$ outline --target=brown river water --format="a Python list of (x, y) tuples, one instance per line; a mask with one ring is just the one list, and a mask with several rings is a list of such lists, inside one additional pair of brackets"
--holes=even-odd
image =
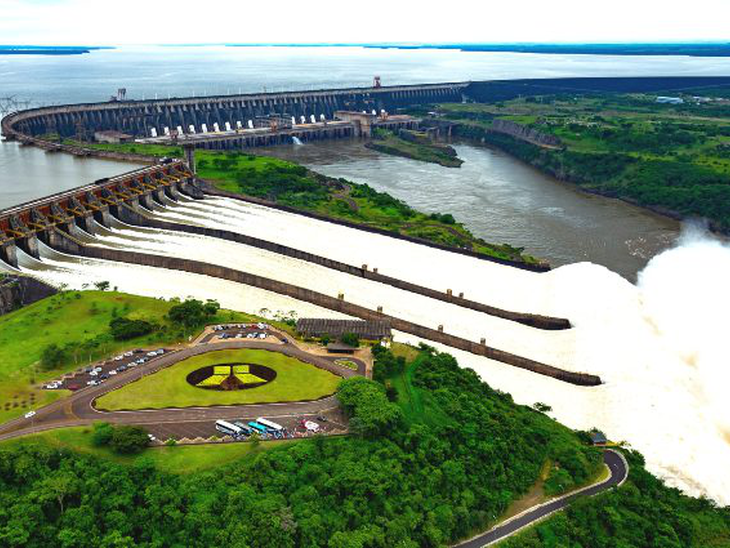
[(526, 252), (549, 261), (554, 267), (586, 260), (605, 266), (632, 281), (654, 255), (671, 246), (679, 234), (679, 222), (623, 202), (582, 192), (571, 185), (556, 180), (497, 150), (466, 144), (456, 144), (455, 148), (465, 163), (458, 169), (383, 154), (366, 148), (358, 141), (336, 141), (266, 148), (260, 152), (299, 162), (327, 175), (364, 183), (394, 196), (425, 212), (451, 213), (477, 235), (488, 241), (526, 247)]

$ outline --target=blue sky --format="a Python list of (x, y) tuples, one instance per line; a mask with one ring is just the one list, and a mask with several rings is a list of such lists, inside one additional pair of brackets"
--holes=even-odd
[(0, 0), (0, 44), (109, 45), (167, 43), (282, 42), (288, 43), (359, 42), (630, 42), (730, 39), (730, 0), (695, 0), (691, 2), (644, 0), (438, 0), (371, 0), (367, 2), (342, 0), (279, 0), (272, 2), (245, 0), (214, 0), (208, 2), (181, 0)]

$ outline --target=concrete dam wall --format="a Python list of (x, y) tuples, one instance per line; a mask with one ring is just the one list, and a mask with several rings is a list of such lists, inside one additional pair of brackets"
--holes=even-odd
[(154, 127), (160, 134), (163, 127), (187, 129), (190, 125), (200, 129), (204, 123), (211, 131), (215, 123), (222, 129), (227, 123), (234, 128), (237, 123), (272, 115), (293, 116), (297, 118), (324, 115), (330, 120), (336, 111), (390, 111), (410, 105), (462, 100), (462, 91), (468, 83), (446, 83), (403, 86), (341, 89), (300, 92), (269, 93), (141, 101), (120, 101), (48, 107), (23, 111), (6, 116), (2, 122), (2, 131), (6, 138), (22, 140), (49, 134), (57, 134), (62, 137), (92, 137), (95, 131), (114, 130), (138, 137), (149, 137)]

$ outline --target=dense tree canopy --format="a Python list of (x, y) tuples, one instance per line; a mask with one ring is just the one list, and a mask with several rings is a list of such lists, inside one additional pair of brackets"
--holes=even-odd
[[(505, 511), (509, 503), (532, 486), (546, 462), (557, 463), (561, 480), (569, 476), (572, 486), (594, 476), (601, 455), (578, 436), (540, 412), (514, 404), (509, 396), (489, 388), (473, 371), (461, 369), (451, 356), (425, 349), (416, 360), (386, 380), (399, 386), (397, 403), (387, 402), (382, 385), (362, 378), (344, 382), (338, 396), (355, 421), (368, 426), (353, 436), (304, 440), (264, 450), (263, 442), (250, 456), (228, 466), (186, 475), (166, 474), (144, 463), (126, 466), (42, 445), (24, 444), (0, 451), (0, 546), (61, 547), (179, 546), (192, 547), (231, 546), (251, 547), (408, 548), (445, 546), (486, 527)], [(562, 541), (545, 546), (611, 546), (577, 539), (606, 538), (615, 527), (642, 528), (617, 547), (726, 546), (722, 544), (700, 544), (698, 539), (728, 539), (728, 516), (702, 502), (681, 496), (641, 470), (618, 492), (584, 501), (567, 515), (570, 527), (560, 529), (563, 516), (540, 526), (540, 544), (559, 535)], [(388, 350), (378, 349), (378, 361), (394, 359)], [(520, 546), (537, 546), (529, 536)], [(101, 442), (112, 443), (113, 434)]]

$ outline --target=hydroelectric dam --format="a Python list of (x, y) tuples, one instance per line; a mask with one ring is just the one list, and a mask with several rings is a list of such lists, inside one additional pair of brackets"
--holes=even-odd
[[(343, 316), (387, 321), (395, 331), (488, 358), (492, 361), (576, 385), (593, 387), (602, 383), (576, 350), (576, 333), (569, 320), (557, 314), (549, 298), (549, 273), (543, 265), (514, 264), (421, 240), (297, 210), (266, 201), (224, 193), (196, 177), (192, 153), (185, 159), (167, 159), (151, 166), (0, 211), (0, 268), (28, 274), (57, 285), (67, 279), (75, 286), (84, 276), (99, 272), (122, 290), (151, 292), (152, 279), (173, 278), (172, 272), (185, 273), (187, 283), (203, 286), (216, 279), (211, 299), (245, 288), (256, 289), (256, 298), (302, 303)], [(443, 84), (152, 101), (114, 102), (41, 108), (12, 114), (1, 121), (5, 137), (31, 145), (77, 154), (114, 154), (53, 141), (48, 135), (81, 138), (100, 131), (118, 131), (144, 140), (163, 128), (236, 127), (239, 121), (277, 115), (333, 117), (337, 112), (376, 113), (415, 104), (462, 100), (470, 83)], [(432, 268), (437, 262), (449, 268)]]

